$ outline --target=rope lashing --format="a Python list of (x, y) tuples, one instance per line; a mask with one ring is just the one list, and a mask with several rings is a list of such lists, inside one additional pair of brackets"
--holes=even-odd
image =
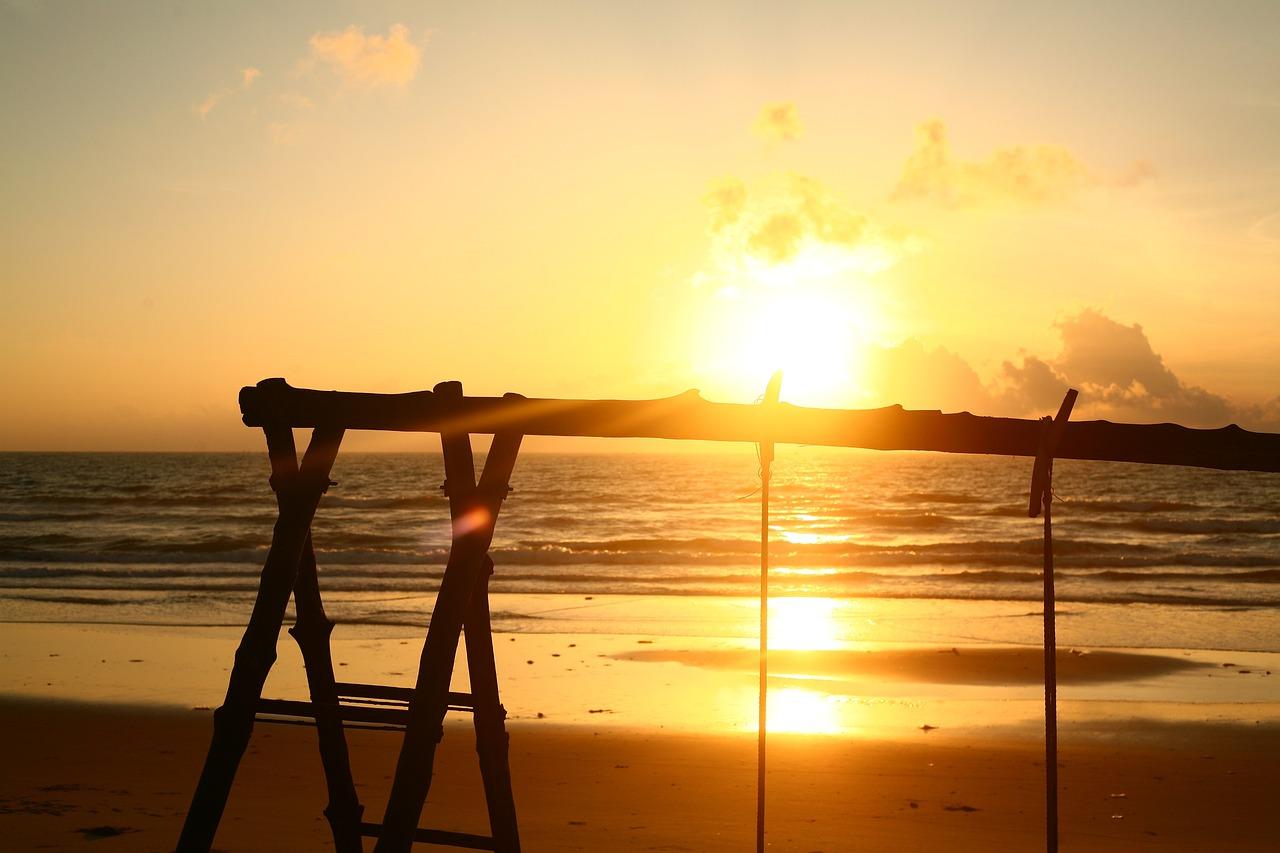
[(1057, 705), (1056, 649), (1056, 597), (1054, 583), (1051, 506), (1053, 495), (1052, 478), (1053, 460), (1078, 394), (1075, 389), (1068, 389), (1056, 417), (1042, 419), (1040, 441), (1032, 475), (1028, 511), (1029, 517), (1034, 518), (1043, 512), (1043, 597), (1045, 716), (1046, 837), (1046, 850), (1050, 853), (1058, 852)]

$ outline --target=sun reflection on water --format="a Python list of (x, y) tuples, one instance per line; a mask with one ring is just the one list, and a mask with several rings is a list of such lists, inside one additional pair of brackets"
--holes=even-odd
[(769, 647), (778, 649), (799, 650), (827, 650), (843, 647), (840, 638), (840, 626), (835, 614), (840, 604), (835, 600), (827, 598), (795, 598), (772, 598), (769, 609)]
[(836, 734), (848, 727), (841, 725), (841, 718), (837, 707), (838, 697), (801, 688), (787, 687), (769, 691), (767, 731), (812, 734)]

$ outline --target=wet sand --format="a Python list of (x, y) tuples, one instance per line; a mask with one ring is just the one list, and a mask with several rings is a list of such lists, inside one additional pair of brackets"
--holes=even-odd
[[(938, 846), (952, 851), (1035, 850), (1041, 842), (1042, 800), (1040, 750), (1032, 741), (991, 737), (946, 740), (924, 735), (913, 743), (781, 735), (771, 738), (769, 835), (771, 849), (805, 851), (909, 851)], [(754, 801), (754, 739), (744, 735), (702, 735), (527, 723), (513, 725), (511, 761), (525, 849), (532, 851), (739, 851), (751, 847)], [(0, 781), (0, 835), (11, 850), (151, 851), (172, 849), (211, 732), (209, 712), (9, 700), (0, 706), (0, 722), (11, 736)], [(1267, 849), (1280, 832), (1273, 797), (1279, 778), (1280, 730), (1273, 726), (1186, 724), (1150, 729), (1118, 725), (1064, 741), (1061, 757), (1063, 850), (1257, 851)], [(329, 849), (324, 792), (313, 729), (258, 724), (218, 837), (219, 850), (278, 851)], [(469, 727), (462, 723), (447, 730), (424, 824), (482, 833), (486, 822)], [(369, 818), (379, 817), (396, 756), (396, 735), (354, 730), (350, 735), (354, 765)]]
[[(770, 707), (770, 849), (802, 851), (913, 851), (944, 844), (949, 851), (1036, 850), (1042, 844), (1043, 776), (1038, 648), (886, 646), (809, 652), (775, 651)], [(754, 652), (740, 643), (669, 637), (522, 634), (496, 636), (503, 701), (511, 712), (512, 767), (526, 851), (749, 850), (754, 823), (755, 711)], [(10, 735), (0, 770), (0, 849), (167, 851), (177, 837), (211, 734), (210, 708), (219, 702), (239, 630), (8, 624), (0, 627), (0, 662), (8, 695), (0, 699), (0, 723)], [(1270, 805), (1280, 781), (1280, 679), (1275, 654), (1178, 650), (1090, 650), (1086, 655), (1063, 651), (1061, 770), (1063, 850), (1264, 851), (1280, 834), (1280, 814)], [(315, 733), (311, 728), (258, 724), (216, 844), (220, 850), (330, 850)], [(451, 716), (424, 825), (483, 833), (485, 814), (469, 725)], [(422, 640), (406, 637), (344, 637), (333, 642), (341, 679), (408, 684)], [(394, 733), (350, 731), (353, 762), (368, 820), (380, 818), (400, 739)], [(266, 695), (302, 699), (306, 685), (295, 645), (284, 635)]]
[[(1030, 647), (954, 647), (936, 648), (837, 650), (772, 650), (769, 655), (770, 672), (779, 678), (824, 676), (884, 678), (947, 685), (1022, 685), (1043, 683), (1043, 650)], [(1056, 657), (1058, 682), (1064, 685), (1121, 682), (1197, 670), (1213, 670), (1213, 663), (1152, 654), (1126, 652), (1059, 649)], [(636, 650), (617, 656), (623, 660), (684, 663), (693, 666), (754, 672), (758, 664), (758, 651), (751, 649), (660, 650)]]

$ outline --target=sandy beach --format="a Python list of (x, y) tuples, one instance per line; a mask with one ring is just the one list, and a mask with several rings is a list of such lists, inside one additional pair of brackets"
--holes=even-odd
[[(769, 849), (803, 851), (1028, 850), (1042, 844), (1043, 791), (1036, 688), (1029, 678), (1038, 649), (896, 648), (779, 655), (775, 695), (779, 731), (770, 733)], [(525, 850), (742, 850), (751, 846), (755, 741), (749, 725), (750, 674), (737, 670), (747, 652), (693, 639), (498, 635), (505, 704), (511, 709), (511, 762)], [(168, 850), (176, 838), (203, 758), (235, 631), (94, 626), (5, 625), (3, 661), (12, 693), (0, 705), (0, 720), (13, 735), (0, 779), (0, 831), (14, 850)], [(1064, 653), (1061, 795), (1063, 850), (1264, 850), (1280, 829), (1269, 795), (1280, 781), (1280, 734), (1269, 653)], [(313, 729), (259, 723), (218, 835), (217, 850), (255, 851), (329, 849), (324, 790)], [(482, 833), (486, 818), (468, 722), (452, 716), (424, 821), (426, 825)], [(407, 639), (350, 639), (334, 642), (341, 669), (371, 680), (406, 682), (418, 647)], [(400, 739), (390, 732), (350, 731), (353, 765), (369, 820), (381, 815)], [(305, 693), (293, 643), (284, 636), (268, 695), (301, 697)], [(801, 688), (788, 663), (834, 678)]]
[[(1041, 753), (1028, 739), (922, 737), (913, 743), (786, 735), (771, 742), (770, 849), (794, 851), (918, 851), (938, 845), (956, 851), (1035, 850), (1042, 841)], [(524, 845), (529, 851), (736, 851), (750, 848), (754, 794), (754, 740), (748, 736), (704, 735), (524, 723), (513, 725), (511, 761)], [(208, 713), (112, 706), (8, 701), (0, 709), (0, 719), (14, 737), (0, 786), (0, 830), (13, 850), (92, 850), (149, 851), (172, 849), (211, 730)], [(1280, 735), (1277, 728), (1182, 724), (1151, 728), (1118, 726), (1064, 742), (1061, 755), (1063, 850), (1265, 851), (1280, 829), (1273, 805)], [(259, 725), (218, 835), (217, 849), (243, 851), (323, 850), (329, 847), (328, 828), (320, 813), (325, 800), (313, 730)], [(424, 824), (483, 833), (486, 823), (469, 727), (459, 724), (448, 729)], [(350, 737), (361, 797), (374, 820), (381, 811), (399, 743), (395, 735), (353, 730)]]

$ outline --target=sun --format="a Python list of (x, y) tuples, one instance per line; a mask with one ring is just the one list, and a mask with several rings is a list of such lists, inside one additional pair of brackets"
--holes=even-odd
[(724, 277), (708, 309), (708, 321), (701, 326), (704, 337), (700, 343), (703, 367), (733, 396), (754, 398), (774, 371), (783, 370), (783, 399), (801, 405), (830, 406), (846, 405), (859, 394), (862, 378), (862, 353), (882, 327), (881, 313), (863, 273), (875, 260), (842, 247), (816, 243), (806, 246), (784, 262), (769, 262), (747, 256), (735, 263), (733, 275)]
[(734, 368), (753, 378), (770, 376), (775, 370), (783, 370), (786, 400), (806, 404), (834, 404), (854, 387), (856, 344), (858, 337), (849, 319), (851, 309), (828, 295), (795, 291), (768, 294), (753, 301), (741, 323), (746, 335), (734, 344)]

